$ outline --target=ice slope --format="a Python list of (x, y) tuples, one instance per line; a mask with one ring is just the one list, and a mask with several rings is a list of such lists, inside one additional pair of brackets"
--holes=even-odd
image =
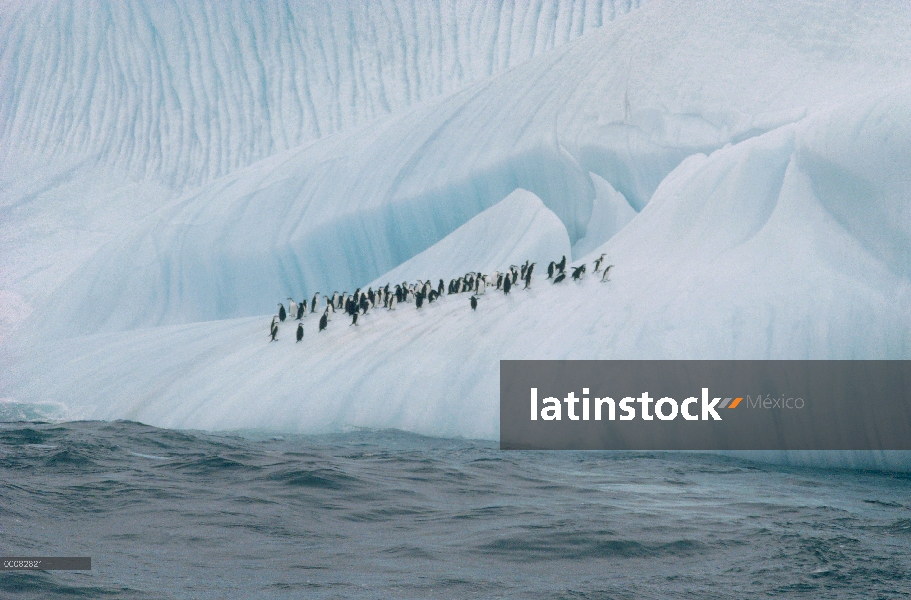
[(52, 324), (69, 317), (65, 330), (53, 329), (57, 336), (259, 314), (270, 309), (274, 299), (359, 287), (427, 248), (520, 186), (537, 195), (562, 221), (576, 250), (589, 251), (605, 240), (589, 234), (598, 189), (593, 172), (640, 211), (660, 184), (687, 157), (733, 145), (869, 94), (884, 93), (909, 81), (911, 46), (906, 33), (911, 22), (906, 5), (898, 3), (834, 4), (795, 1), (778, 4), (719, 1), (711, 4), (652, 2), (606, 25), (505, 72), (358, 129), (322, 139), (301, 148), (282, 152), (187, 192), (148, 217), (147, 222), (102, 248), (58, 290), (71, 301), (64, 312), (50, 314)]
[[(911, 358), (911, 163), (911, 18), (905, 3), (717, 2), (703, 4), (656, 2), (514, 68), (368, 124), (261, 160), (151, 207), (136, 202), (137, 221), (125, 218), (131, 208), (109, 217), (90, 253), (76, 230), (66, 253), (78, 254), (75, 266), (39, 242), (46, 228), (54, 241), (68, 237), (51, 222), (59, 215), (80, 224), (86, 207), (99, 213), (116, 201), (80, 197), (72, 218), (61, 199), (48, 214), (22, 203), (15, 231), (34, 253), (20, 253), (8, 279), (27, 316), (14, 335), (29, 345), (5, 345), (0, 393), (16, 402), (66, 406), (72, 416), (135, 419), (162, 426), (214, 428), (255, 427), (312, 433), (354, 426), (395, 427), (432, 435), (497, 436), (498, 360), (509, 358)], [(311, 316), (304, 344), (294, 344), (287, 325), (274, 345), (266, 342), (273, 302), (376, 280), (410, 259), (432, 278), (461, 269), (467, 257), (451, 250), (453, 242), (494, 258), (500, 252), (481, 225), (517, 187), (532, 192), (561, 223), (576, 264), (605, 252), (616, 266), (612, 281), (551, 285), (538, 278), (531, 291), (485, 295), (475, 314), (461, 295), (419, 310), (403, 305), (395, 313), (373, 312), (355, 328), (338, 318), (320, 335)], [(91, 163), (72, 175), (83, 186), (97, 168)], [(905, 454), (882, 459), (895, 468), (911, 465)], [(123, 185), (130, 195), (149, 190), (127, 179)], [(58, 286), (41, 295), (39, 279)]]
[(280, 151), (357, 126), (497, 73), (562, 44), (636, 7), (639, 0), (513, 1), (498, 3), (470, 0), (405, 2), (348, 0), (267, 0), (262, 2), (193, 0), (139, 1), (70, 0), (55, 2), (24, 0), (0, 6), (0, 138), (0, 165), (25, 153), (47, 158), (76, 155), (119, 167), (136, 177), (151, 177), (172, 186), (203, 182)]

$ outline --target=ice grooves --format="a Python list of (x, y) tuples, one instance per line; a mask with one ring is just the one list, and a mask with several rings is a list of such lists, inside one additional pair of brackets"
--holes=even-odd
[(346, 0), (313, 3), (278, 0), (259, 3), (164, 0), (160, 2), (83, 0), (48, 2), (29, 0), (0, 7), (0, 138), (0, 162), (25, 148), (42, 158), (54, 154), (96, 156), (139, 177), (151, 176), (174, 187), (205, 182), (278, 151), (362, 124), (504, 70), (566, 42), (628, 10), (638, 2), (528, 0), (508, 1), (498, 8), (485, 1), (409, 2)]

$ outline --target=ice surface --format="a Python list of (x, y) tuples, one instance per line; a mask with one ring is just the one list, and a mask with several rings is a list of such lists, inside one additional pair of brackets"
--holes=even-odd
[[(434, 435), (498, 436), (498, 360), (510, 358), (885, 358), (911, 359), (911, 18), (906, 3), (787, 1), (763, 4), (716, 0), (707, 3), (649, 2), (630, 11), (604, 3), (543, 5), (489, 12), (462, 4), (354, 3), (346, 10), (267, 4), (262, 14), (227, 5), (81, 5), (24, 3), (0, 10), (0, 34), (15, 41), (0, 50), (0, 331), (1, 395), (15, 402), (63, 402), (72, 413), (95, 418), (129, 418), (163, 426), (328, 431), (352, 426), (393, 427)], [(476, 313), (457, 295), (418, 311), (411, 306), (371, 313), (355, 328), (339, 317), (321, 334), (308, 316), (305, 342), (295, 345), (288, 325), (270, 345), (267, 328), (275, 302), (361, 287), (379, 278), (447, 278), (471, 269), (500, 270), (529, 258), (541, 264), (566, 252), (575, 265), (605, 253), (616, 267), (612, 280), (551, 285), (539, 277), (529, 291), (485, 295)]]
[(491, 274), (498, 270), (504, 271), (511, 265), (520, 265), (527, 261), (539, 263), (537, 269), (540, 274), (550, 261), (571, 253), (568, 235), (561, 221), (545, 207), (539, 198), (527, 190), (517, 189), (501, 201), (473, 218), (429, 249), (403, 263), (369, 285), (375, 288), (390, 283), (394, 286), (404, 281), (410, 282), (433, 279), (435, 287), (438, 278), (444, 278), (447, 284), (450, 279), (472, 272)]
[(413, 2), (345, 0), (268, 0), (263, 2), (191, 0), (153, 2), (81, 0), (54, 2), (26, 0), (4, 4), (0, 17), (0, 163), (24, 153), (46, 158), (75, 153), (124, 168), (133, 176), (152, 177), (172, 185), (205, 181), (280, 151), (363, 124), (492, 75), (563, 44), (638, 6), (640, 0), (605, 0), (519, 1), (500, 4), (470, 0)]

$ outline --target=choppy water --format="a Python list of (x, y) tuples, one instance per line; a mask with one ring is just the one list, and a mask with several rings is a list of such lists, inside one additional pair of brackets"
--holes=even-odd
[(911, 592), (911, 478), (902, 475), (773, 467), (698, 454), (640, 453), (503, 452), (486, 442), (432, 439), (396, 432), (356, 432), (332, 436), (271, 438), (253, 433), (231, 436), (158, 429), (134, 423), (0, 423), (0, 553), (5, 555), (92, 556), (91, 572), (0, 572), (0, 597), (209, 598), (386, 598), (512, 597), (523, 598), (738, 598), (764, 596), (819, 598), (907, 598)]

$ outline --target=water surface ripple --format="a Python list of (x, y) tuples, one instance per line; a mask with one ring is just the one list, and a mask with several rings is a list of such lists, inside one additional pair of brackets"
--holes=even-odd
[(175, 598), (467, 598), (737, 598), (761, 596), (811, 598), (907, 598), (911, 593), (911, 478), (905, 475), (765, 466), (711, 455), (633, 452), (503, 452), (490, 442), (426, 438), (395, 431), (360, 431), (328, 436), (274, 436), (250, 431), (229, 435), (159, 429), (132, 422), (0, 423), (0, 553), (5, 555), (92, 556), (92, 572), (0, 572), (0, 597)]

